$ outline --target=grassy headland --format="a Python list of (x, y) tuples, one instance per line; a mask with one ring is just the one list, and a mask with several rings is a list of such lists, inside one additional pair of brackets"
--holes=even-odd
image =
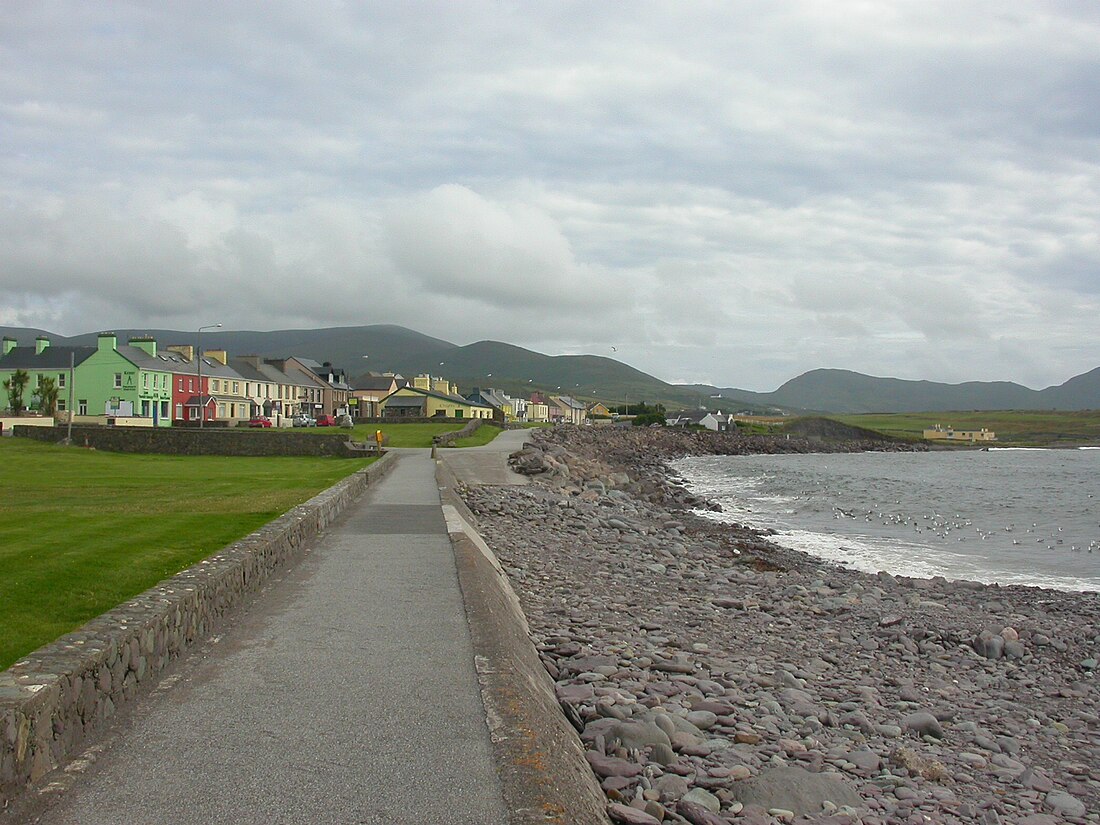
[(939, 424), (967, 430), (984, 428), (994, 431), (997, 436), (996, 445), (1045, 446), (1065, 446), (1100, 443), (1100, 410), (1067, 412), (1006, 410), (1002, 411), (973, 411), (846, 415), (829, 417), (847, 424), (877, 431), (891, 436), (908, 439), (921, 439), (923, 430)]
[(370, 459), (198, 457), (120, 454), (0, 438), (0, 670), (22, 655), (54, 639), (231, 543), (369, 463)]

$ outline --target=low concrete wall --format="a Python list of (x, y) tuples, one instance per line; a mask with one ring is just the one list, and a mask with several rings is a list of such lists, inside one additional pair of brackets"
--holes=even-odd
[(52, 428), (55, 423), (53, 418), (34, 418), (10, 416), (0, 416), (0, 431), (9, 431), (15, 426), (23, 426), (41, 428)]
[(0, 811), (29, 786), (66, 761), (126, 703), (149, 685), (169, 663), (210, 634), (217, 622), (268, 579), (272, 571), (295, 560), (346, 507), (392, 468), (397, 456), (387, 455), (237, 542), (61, 638), (29, 654), (0, 675)]
[[(280, 430), (276, 432), (242, 429), (145, 428), (140, 429), (86, 426), (73, 426), (72, 433), (74, 444), (108, 451), (132, 453), (157, 453), (179, 455), (289, 456), (363, 457), (377, 452), (377, 447), (370, 441), (362, 450), (348, 446), (348, 435), (339, 429), (331, 435)], [(13, 431), (16, 436), (57, 443), (66, 437), (67, 427), (28, 427), (16, 426)]]
[(437, 481), (454, 553), (475, 655), (475, 664), (510, 825), (609, 825), (605, 797), (586, 759), (583, 745), (562, 711), (550, 679), (529, 636), (527, 621), (519, 600), (497, 558), (473, 528), (474, 517), (455, 490), (456, 479), (443, 462), (437, 462)]

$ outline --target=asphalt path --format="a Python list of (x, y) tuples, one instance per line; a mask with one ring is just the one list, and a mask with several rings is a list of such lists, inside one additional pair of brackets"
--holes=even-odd
[(403, 451), (394, 470), (329, 530), (300, 564), (265, 590), (222, 636), (187, 658), (108, 735), (93, 764), (51, 796), (32, 821), (48, 825), (87, 823), (387, 823), (503, 823), (507, 820), (474, 666), (470, 637), (429, 451)]
[(435, 453), (445, 463), (459, 481), (469, 484), (505, 485), (521, 485), (529, 483), (529, 478), (512, 471), (507, 462), (507, 455), (521, 449), (525, 441), (529, 440), (531, 434), (527, 429), (502, 431), (491, 443), (477, 447), (455, 448), (439, 448)]

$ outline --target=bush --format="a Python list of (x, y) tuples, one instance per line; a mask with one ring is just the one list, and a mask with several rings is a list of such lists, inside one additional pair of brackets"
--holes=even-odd
[(666, 420), (664, 414), (655, 412), (635, 416), (632, 422), (634, 426), (650, 426), (656, 424), (662, 426), (666, 426)]

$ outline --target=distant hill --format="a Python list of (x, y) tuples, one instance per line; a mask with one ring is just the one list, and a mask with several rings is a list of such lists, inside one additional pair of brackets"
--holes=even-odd
[[(460, 346), (394, 324), (304, 330), (250, 331), (204, 331), (203, 348), (225, 348), (233, 355), (256, 354), (269, 357), (296, 355), (334, 363), (352, 375), (391, 370), (407, 376), (428, 372), (450, 378), (464, 390), (476, 386), (495, 386), (516, 394), (535, 390), (567, 393), (582, 399), (600, 399), (611, 403), (662, 402), (671, 408), (704, 406), (735, 411), (766, 412), (770, 411), (847, 413), (1025, 409), (1100, 410), (1100, 367), (1070, 379), (1061, 385), (1036, 391), (1012, 382), (970, 382), (955, 384), (874, 377), (846, 370), (818, 369), (804, 373), (769, 393), (701, 385), (674, 385), (608, 357), (589, 355), (550, 356), (503, 342), (486, 341)], [(9, 335), (28, 345), (38, 335), (47, 335), (54, 344), (82, 345), (95, 344), (96, 332), (67, 338), (41, 330), (0, 326), (0, 335)], [(195, 331), (143, 329), (117, 329), (120, 340), (132, 335), (153, 335), (161, 346), (177, 343), (195, 344)]]
[(968, 382), (956, 384), (874, 377), (851, 371), (831, 369), (812, 370), (788, 381), (772, 393), (755, 393), (732, 388), (717, 391), (724, 396), (743, 398), (761, 404), (783, 408), (839, 413), (912, 412), (967, 410), (1048, 409), (1071, 410), (1100, 409), (1100, 368), (1067, 380), (1064, 384), (1040, 390), (1034, 390), (1012, 382)]

